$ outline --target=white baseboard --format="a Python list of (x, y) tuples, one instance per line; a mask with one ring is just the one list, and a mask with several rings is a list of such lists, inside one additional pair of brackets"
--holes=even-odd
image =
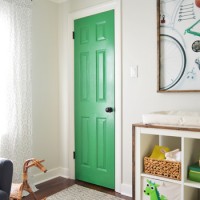
[(69, 178), (69, 169), (60, 167), (59, 167), (57, 168), (56, 168), (49, 170), (45, 173), (40, 173), (33, 175), (34, 184), (36, 185), (37, 184), (47, 181), (60, 176), (67, 178)]
[(132, 197), (132, 185), (125, 184), (121, 184), (121, 194), (127, 196)]

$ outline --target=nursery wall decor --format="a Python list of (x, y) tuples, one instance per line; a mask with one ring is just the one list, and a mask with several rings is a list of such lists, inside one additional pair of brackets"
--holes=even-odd
[(158, 92), (200, 92), (200, 0), (157, 0), (158, 20), (158, 87)]

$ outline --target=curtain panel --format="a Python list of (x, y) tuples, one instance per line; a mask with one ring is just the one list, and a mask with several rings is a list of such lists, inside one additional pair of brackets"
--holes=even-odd
[(32, 156), (32, 102), (31, 79), (31, 57), (32, 59), (31, 50), (31, 31), (32, 11), (31, 0), (0, 0), (0, 157), (5, 157), (11, 159), (14, 164), (13, 182), (22, 182), (22, 169), (24, 161)]

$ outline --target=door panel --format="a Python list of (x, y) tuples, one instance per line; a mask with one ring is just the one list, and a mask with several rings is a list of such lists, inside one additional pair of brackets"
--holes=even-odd
[(76, 153), (75, 168), (75, 173), (76, 179), (111, 188), (115, 188), (115, 168), (114, 164), (115, 160), (115, 153), (114, 116), (114, 112), (106, 112), (104, 108), (109, 107), (114, 108), (114, 29), (114, 11), (110, 11), (80, 19), (74, 21), (75, 35), (75, 61), (74, 59), (75, 67), (75, 149)]

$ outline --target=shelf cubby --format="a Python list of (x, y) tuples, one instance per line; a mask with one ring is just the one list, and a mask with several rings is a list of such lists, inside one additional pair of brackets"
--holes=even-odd
[(184, 187), (184, 199), (187, 200), (199, 200), (200, 198), (199, 193), (200, 195), (199, 190), (199, 189), (191, 187), (185, 186)]
[[(178, 198), (177, 196), (171, 197), (167, 200), (200, 200), (200, 183), (188, 180), (188, 167), (198, 161), (200, 154), (200, 128), (178, 127), (155, 125), (134, 124), (133, 127), (133, 132), (135, 139), (135, 166), (134, 164), (135, 172), (134, 176), (137, 184), (133, 183), (135, 186), (135, 199), (140, 200), (146, 200), (146, 197), (144, 197), (143, 184), (143, 180), (149, 179), (163, 182), (169, 185), (177, 187), (179, 192), (180, 192), (180, 196)], [(170, 148), (170, 150), (179, 149), (181, 150), (181, 180), (175, 180), (167, 178), (144, 173), (143, 164), (145, 156), (150, 156), (155, 145), (165, 146)]]

